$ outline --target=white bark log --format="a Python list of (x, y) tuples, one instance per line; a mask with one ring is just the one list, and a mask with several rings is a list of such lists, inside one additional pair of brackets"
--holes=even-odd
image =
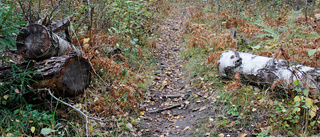
[(229, 78), (233, 78), (235, 74), (240, 72), (240, 76), (242, 81), (248, 81), (253, 82), (259, 84), (263, 84), (272, 85), (276, 81), (282, 82), (280, 87), (284, 88), (288, 86), (293, 86), (292, 82), (296, 80), (302, 82), (297, 86), (302, 87), (308, 86), (308, 88), (315, 89), (319, 94), (320, 76), (320, 69), (310, 67), (292, 63), (285, 60), (266, 57), (254, 55), (248, 53), (244, 53), (235, 51), (226, 51), (221, 55), (217, 65), (219, 72), (221, 76)]

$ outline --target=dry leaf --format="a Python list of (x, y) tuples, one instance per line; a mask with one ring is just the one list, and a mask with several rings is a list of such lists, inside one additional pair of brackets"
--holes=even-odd
[(33, 132), (34, 134), (35, 128), (33, 125), (30, 130), (31, 130), (32, 134)]
[(10, 95), (7, 94), (2, 97), (6, 100), (8, 99)]
[(241, 133), (243, 134), (239, 134), (238, 137), (246, 137), (248, 135), (245, 133)]
[(207, 108), (207, 106), (204, 106), (200, 108), (199, 111), (201, 111)]
[(19, 89), (15, 89), (15, 91), (14, 89), (15, 93), (19, 94), (20, 93)]
[(127, 123), (126, 126), (130, 131), (134, 132), (135, 130), (134, 131), (133, 127), (131, 123)]
[(138, 115), (142, 116), (146, 113), (143, 111), (142, 111), (138, 113), (140, 114)]
[(84, 38), (83, 41), (85, 42), (89, 42), (90, 38)]
[(183, 129), (185, 131), (190, 129), (190, 127), (188, 126)]

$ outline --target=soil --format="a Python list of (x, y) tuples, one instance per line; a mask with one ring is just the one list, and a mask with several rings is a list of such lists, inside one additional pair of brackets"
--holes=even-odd
[(153, 55), (159, 60), (158, 69), (153, 77), (153, 85), (149, 88), (148, 99), (140, 104), (140, 108), (146, 111), (141, 120), (141, 126), (138, 131), (140, 131), (139, 136), (168, 136), (172, 137), (179, 136), (188, 136), (192, 135), (191, 131), (195, 129), (198, 123), (196, 121), (198, 118), (203, 117), (210, 111), (208, 96), (201, 92), (202, 89), (193, 86), (192, 81), (188, 81), (186, 78), (188, 74), (184, 70), (186, 61), (179, 57), (180, 53), (184, 51), (183, 43), (180, 41), (185, 30), (185, 23), (188, 16), (185, 9), (173, 9), (170, 11), (177, 11), (172, 13), (172, 18), (162, 20), (159, 26), (158, 31), (160, 35), (157, 41), (157, 47)]

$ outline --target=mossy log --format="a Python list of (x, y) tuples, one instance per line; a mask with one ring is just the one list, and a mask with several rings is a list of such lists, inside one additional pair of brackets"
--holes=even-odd
[(73, 45), (67, 41), (63, 39), (56, 34), (51, 31), (46, 27), (42, 25), (36, 24), (31, 24), (26, 27), (26, 29), (22, 29), (22, 31), (17, 37), (17, 42), (16, 46), (19, 53), (25, 58), (37, 60), (41, 60), (56, 56), (59, 56), (69, 54), (76, 54), (77, 56), (81, 56), (82, 52)]
[(62, 55), (64, 56), (54, 57), (37, 62), (16, 64), (20, 70), (15, 69), (11, 67), (0, 68), (0, 81), (5, 81), (12, 78), (12, 71), (17, 70), (15, 73), (21, 73), (28, 69), (28, 71), (32, 71), (37, 74), (32, 78), (37, 82), (32, 84), (32, 88), (49, 88), (54, 90), (60, 96), (66, 97), (71, 96), (75, 96), (83, 93), (88, 86), (91, 80), (91, 67), (88, 61), (82, 57), (71, 55)]
[[(234, 51), (227, 51), (222, 53), (219, 60), (217, 64), (218, 70), (221, 76), (229, 78), (234, 78), (235, 74), (240, 73), (240, 77), (242, 81), (246, 81), (255, 83), (260, 84), (265, 84), (269, 85), (276, 84), (281, 87), (284, 88), (295, 86), (293, 82), (300, 87), (307, 87), (316, 90), (319, 94), (320, 78), (320, 69), (318, 69), (293, 63), (285, 60), (266, 57), (254, 55), (252, 54)], [(280, 83), (278, 84), (274, 82)]]

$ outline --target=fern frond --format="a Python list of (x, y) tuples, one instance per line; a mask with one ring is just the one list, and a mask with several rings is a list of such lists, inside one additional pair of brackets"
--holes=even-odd
[(257, 25), (263, 28), (262, 32), (263, 31), (267, 33), (265, 34), (261, 34), (257, 36), (259, 37), (263, 37), (268, 36), (273, 38), (277, 40), (280, 38), (280, 34), (274, 29), (270, 27), (267, 25), (263, 24), (260, 22), (256, 22), (255, 25)]

